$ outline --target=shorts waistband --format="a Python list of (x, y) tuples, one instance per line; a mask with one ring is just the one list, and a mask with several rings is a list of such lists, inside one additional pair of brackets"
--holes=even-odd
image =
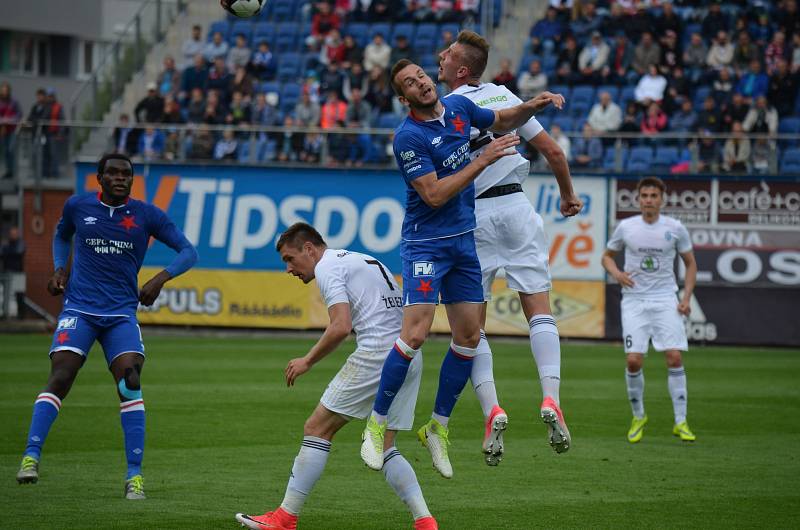
[(476, 197), (476, 199), (484, 199), (497, 197), (517, 193), (521, 193), (523, 190), (522, 185), (518, 183), (496, 186), (495, 186), (488, 189)]

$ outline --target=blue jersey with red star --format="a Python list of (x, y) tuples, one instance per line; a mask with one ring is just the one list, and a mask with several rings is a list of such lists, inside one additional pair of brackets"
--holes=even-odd
[(54, 260), (56, 268), (65, 267), (69, 249), (69, 243), (74, 237), (72, 266), (64, 297), (63, 310), (72, 310), (95, 315), (135, 315), (138, 304), (138, 274), (143, 262), (151, 236), (164, 243), (179, 253), (180, 259), (165, 269), (174, 277), (190, 267), (196, 259), (196, 250), (162, 210), (153, 205), (132, 199), (117, 207), (104, 204), (98, 194), (89, 193), (72, 197), (66, 201), (54, 238)]
[(495, 120), (493, 110), (480, 108), (464, 96), (451, 95), (441, 100), (445, 112), (437, 119), (421, 121), (410, 115), (403, 121), (396, 131), (393, 146), (396, 160), (407, 186), (406, 203), (406, 213), (402, 229), (402, 238), (407, 241), (415, 241), (444, 238), (467, 232), (475, 229), (474, 204), (474, 186), (471, 184), (437, 210), (427, 205), (412, 186), (411, 181), (434, 171), (439, 180), (459, 171), (470, 162), (470, 128), (474, 127), (483, 130), (491, 126)]

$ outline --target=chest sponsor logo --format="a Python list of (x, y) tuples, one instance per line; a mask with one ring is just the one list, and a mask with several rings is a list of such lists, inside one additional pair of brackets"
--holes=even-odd
[(77, 317), (70, 317), (59, 320), (57, 330), (58, 331), (69, 329), (75, 329), (77, 325)]
[(645, 272), (651, 273), (656, 272), (659, 268), (660, 264), (658, 258), (654, 256), (645, 256), (642, 260), (640, 264), (640, 268)]
[(85, 225), (93, 225), (96, 223), (97, 219), (97, 218), (91, 216), (83, 218)]
[(442, 141), (442, 137), (441, 136), (437, 136), (431, 141), (431, 145), (433, 146), (437, 146), (440, 145)]
[(419, 277), (434, 276), (435, 272), (434, 263), (432, 262), (413, 262), (413, 277)]

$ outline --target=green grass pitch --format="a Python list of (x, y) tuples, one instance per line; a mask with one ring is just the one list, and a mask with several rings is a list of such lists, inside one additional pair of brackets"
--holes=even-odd
[[(495, 342), (495, 373), (501, 400), (510, 417), (504, 462), (497, 468), (486, 467), (479, 450), (484, 425), (472, 389), (466, 389), (451, 422), (453, 480), (442, 479), (433, 471), (427, 452), (410, 432), (400, 435), (398, 447), (414, 466), (430, 508), (443, 529), (499, 528), (798, 528), (800, 517), (800, 351), (746, 348), (696, 347), (686, 357), (689, 394), (689, 423), (699, 438), (695, 444), (682, 443), (671, 435), (672, 415), (662, 355), (652, 353), (646, 364), (646, 406), (650, 421), (641, 444), (631, 445), (624, 439), (630, 419), (623, 377), (623, 358), (619, 345), (563, 344), (562, 401), (574, 445), (565, 455), (556, 455), (545, 441), (545, 430), (537, 416), (540, 393), (534, 365), (526, 342)], [(143, 383), (148, 425), (144, 469), (147, 501), (123, 500), (124, 458), (115, 387), (98, 348), (91, 353), (45, 444), (38, 485), (17, 486), (15, 479), (35, 397), (45, 382), (49, 364), (45, 354), (50, 338), (42, 335), (0, 335), (0, 528), (112, 528), (117, 529), (236, 528), (234, 512), (261, 513), (278, 505), (302, 435), (302, 423), (354, 344), (347, 343), (287, 390), (282, 377), (287, 360), (304, 353), (313, 340), (277, 338), (149, 337)], [(354, 422), (337, 434), (325, 473), (310, 497), (300, 520), (300, 529), (411, 528), (410, 516), (379, 473), (367, 470), (358, 455), (362, 422)], [(426, 344), (424, 377), (417, 409), (418, 426), (431, 410), (445, 342)]]

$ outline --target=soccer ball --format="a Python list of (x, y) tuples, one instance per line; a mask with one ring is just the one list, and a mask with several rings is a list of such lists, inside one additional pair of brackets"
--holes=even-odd
[(257, 15), (261, 10), (266, 2), (266, 0), (220, 0), (220, 4), (225, 10), (234, 15), (241, 18), (248, 18)]

